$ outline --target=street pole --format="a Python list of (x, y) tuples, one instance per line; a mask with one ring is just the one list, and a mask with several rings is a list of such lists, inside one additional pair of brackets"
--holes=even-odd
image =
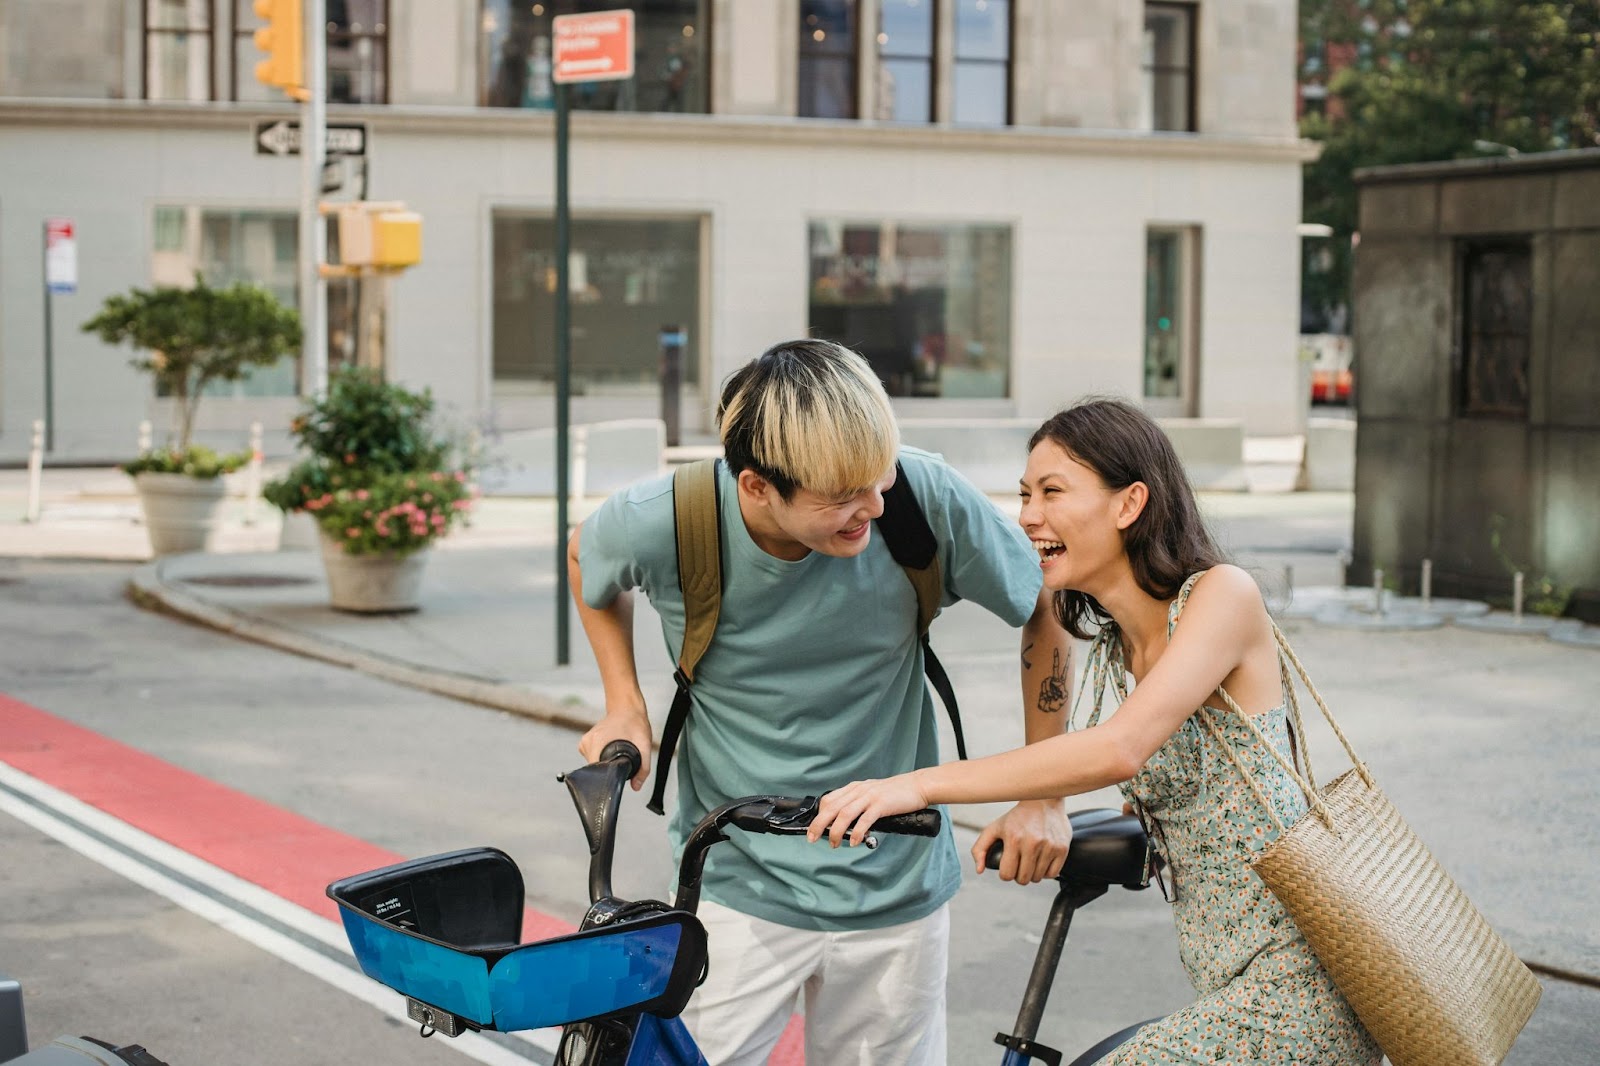
[(43, 347), (44, 363), (44, 410), (45, 436), (44, 447), (46, 452), (53, 451), (53, 441), (55, 425), (53, 391), (53, 291), (47, 279), (44, 289), (44, 343)]
[(556, 192), (555, 215), (556, 298), (555, 315), (556, 397), (556, 487), (557, 511), (555, 552), (557, 576), (556, 611), (556, 663), (561, 667), (569, 664), (569, 589), (566, 548), (568, 535), (570, 359), (570, 292), (569, 263), (570, 247), (568, 187), (569, 89), (565, 82), (553, 85), (555, 97), (555, 126)]
[(319, 267), (326, 259), (326, 223), (317, 209), (326, 154), (326, 0), (305, 0), (304, 21), (304, 65), (306, 98), (302, 104), (301, 138), (302, 178), (300, 213), (300, 307), (303, 333), (302, 394), (309, 396), (321, 395), (327, 388), (327, 289)]

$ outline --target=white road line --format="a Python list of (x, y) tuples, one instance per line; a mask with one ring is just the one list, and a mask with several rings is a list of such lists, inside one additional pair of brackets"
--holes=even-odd
[[(387, 1016), (410, 1025), (401, 995), (245, 914), (164, 874), (157, 863), (311, 938), (352, 955), (341, 926), (158, 839), (0, 761), (0, 783), (28, 798), (22, 799), (0, 790), (0, 810), (65, 844), (78, 853), (366, 1003)], [(436, 1040), (487, 1066), (526, 1066), (530, 1060), (474, 1033)], [(511, 1034), (513, 1038), (553, 1056), (559, 1036), (557, 1029)], [(72, 819), (146, 860), (140, 860), (89, 835), (63, 819)]]

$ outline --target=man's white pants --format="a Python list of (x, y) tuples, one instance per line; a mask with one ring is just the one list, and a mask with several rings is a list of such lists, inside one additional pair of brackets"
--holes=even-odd
[(705, 900), (697, 911), (709, 935), (710, 971), (681, 1016), (711, 1066), (764, 1066), (803, 994), (807, 1066), (944, 1066), (946, 1059), (946, 989), (949, 922), (948, 905), (917, 921), (881, 929), (829, 932), (796, 929), (765, 921)]

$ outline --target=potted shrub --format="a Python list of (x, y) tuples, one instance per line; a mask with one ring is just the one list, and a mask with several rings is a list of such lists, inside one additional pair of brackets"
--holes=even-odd
[(191, 442), (196, 413), (206, 387), (210, 382), (239, 380), (252, 368), (269, 366), (301, 347), (299, 313), (283, 305), (264, 288), (244, 283), (214, 289), (197, 276), (193, 288), (160, 287), (108, 297), (98, 314), (81, 327), (113, 346), (129, 341), (137, 351), (130, 364), (153, 375), (159, 393), (173, 400), (173, 423), (164, 447), (153, 449), (121, 467), (136, 481), (154, 553), (204, 550), (218, 525), (225, 486), (221, 476), (241, 468), (251, 457), (247, 451), (222, 455)]
[(429, 546), (465, 520), (477, 495), (467, 465), (454, 461), (455, 447), (433, 427), (434, 402), (429, 391), (413, 392), (385, 381), (373, 370), (345, 367), (332, 375), (326, 396), (310, 400), (291, 425), (291, 432), (309, 456), (263, 490), (268, 501), (286, 513), (305, 512), (317, 523), (333, 608), (366, 613), (416, 610), (420, 601), (420, 581)]

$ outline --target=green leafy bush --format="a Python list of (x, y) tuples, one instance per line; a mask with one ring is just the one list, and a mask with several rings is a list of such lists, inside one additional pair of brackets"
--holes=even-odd
[(121, 465), (121, 469), (128, 474), (155, 473), (181, 474), (200, 479), (212, 479), (239, 470), (251, 460), (251, 453), (247, 451), (219, 454), (206, 446), (190, 445), (186, 450), (170, 449), (156, 449), (142, 455), (137, 459)]
[(83, 324), (83, 331), (97, 335), (107, 344), (131, 343), (138, 352), (130, 364), (151, 374), (162, 394), (174, 398), (171, 450), (179, 454), (189, 453), (195, 416), (206, 385), (213, 380), (235, 381), (244, 377), (252, 368), (269, 366), (299, 349), (302, 337), (299, 315), (260, 286), (240, 282), (224, 288), (212, 288), (197, 274), (193, 288), (161, 287), (108, 296), (97, 315)]
[(429, 391), (416, 392), (385, 382), (375, 371), (344, 367), (332, 376), (326, 395), (309, 401), (291, 424), (292, 435), (311, 455), (264, 489), (265, 499), (285, 512), (304, 511), (314, 516), (320, 529), (352, 554), (388, 552), (407, 553), (425, 547), (466, 520), (477, 493), (467, 464), (454, 462), (454, 447), (434, 426), (434, 403)]

